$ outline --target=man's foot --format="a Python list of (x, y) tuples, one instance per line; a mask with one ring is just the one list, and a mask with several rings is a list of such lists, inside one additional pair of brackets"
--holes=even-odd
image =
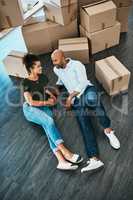
[(85, 172), (94, 170), (102, 168), (104, 165), (104, 163), (100, 160), (96, 160), (98, 159), (91, 158), (87, 163), (89, 164), (85, 167), (81, 169), (81, 173), (84, 173)]
[(109, 132), (108, 133), (105, 129), (104, 132), (107, 137), (108, 137), (110, 144), (114, 149), (119, 149), (120, 147), (120, 143), (118, 139), (114, 133), (114, 131), (112, 130)]
[(58, 166), (57, 164), (57, 169), (64, 170), (74, 170), (78, 169), (78, 165), (74, 165), (66, 161), (61, 161), (63, 162), (59, 162)]
[(73, 156), (71, 158), (67, 159), (66, 160), (74, 164), (80, 164), (83, 160), (83, 159), (80, 155), (76, 154), (73, 154)]

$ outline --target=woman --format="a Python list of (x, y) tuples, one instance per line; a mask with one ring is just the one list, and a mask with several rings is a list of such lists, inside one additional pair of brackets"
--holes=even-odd
[(28, 72), (29, 76), (23, 80), (22, 84), (24, 93), (25, 101), (23, 105), (23, 111), (25, 116), (27, 120), (33, 122), (42, 126), (46, 134), (51, 148), (57, 158), (58, 162), (57, 168), (63, 170), (76, 170), (78, 167), (77, 163), (78, 164), (82, 162), (83, 158), (76, 154), (74, 154), (69, 150), (65, 147), (63, 140), (60, 133), (55, 124), (53, 118), (52, 111), (51, 107), (55, 105), (57, 101), (57, 97), (52, 92), (47, 90), (47, 92), (49, 96), (50, 97), (46, 99), (46, 97), (45, 93), (46, 93), (45, 89), (44, 89), (48, 82), (48, 78), (43, 74), (42, 73), (42, 68), (41, 63), (38, 57), (38, 56), (32, 54), (28, 54), (24, 56), (23, 62)]

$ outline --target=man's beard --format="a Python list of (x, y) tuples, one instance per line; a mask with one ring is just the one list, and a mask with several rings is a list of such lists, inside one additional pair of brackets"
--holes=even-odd
[(64, 65), (62, 64), (58, 65), (55, 66), (58, 68), (64, 68)]

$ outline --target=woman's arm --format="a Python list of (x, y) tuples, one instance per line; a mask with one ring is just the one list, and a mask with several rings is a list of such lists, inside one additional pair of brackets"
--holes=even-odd
[(32, 94), (31, 96), (30, 92), (24, 92), (24, 96), (27, 103), (32, 106), (52, 106), (56, 104), (56, 103), (55, 99), (53, 99), (51, 98), (46, 101), (37, 101), (32, 99)]

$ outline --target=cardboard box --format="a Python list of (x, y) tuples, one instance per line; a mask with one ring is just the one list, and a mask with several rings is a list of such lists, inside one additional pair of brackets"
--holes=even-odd
[(114, 95), (120, 92), (128, 90), (129, 80), (130, 82), (130, 77), (131, 73), (126, 68), (115, 56), (111, 56), (104, 59), (97, 61), (96, 62), (96, 67), (95, 71), (97, 80), (101, 83), (106, 91), (109, 95)]
[(128, 32), (128, 19), (130, 7), (120, 7), (122, 8), (117, 8), (117, 19), (121, 24), (121, 32)]
[(70, 23), (75, 19), (77, 18), (77, 10), (78, 8), (77, 3), (69, 4), (71, 5), (61, 7), (57, 6), (54, 4), (50, 4), (46, 3), (45, 6), (44, 10), (45, 10), (46, 15), (47, 19), (60, 24), (62, 25), (66, 25)]
[(43, 7), (44, 4), (40, 1), (33, 9), (28, 11), (29, 12), (24, 13), (22, 6), (21, 0), (0, 0), (0, 27), (4, 29), (5, 28), (14, 27), (18, 26), (23, 25), (25, 20), (27, 19), (36, 12)]
[(14, 76), (17, 77), (24, 78), (28, 76), (27, 70), (26, 69), (24, 65), (23, 64), (23, 58), (25, 54), (25, 53), (17, 51), (13, 51), (4, 59), (3, 63), (4, 61), (5, 68), (7, 71), (8, 75)]
[(126, 7), (131, 6), (132, 2), (132, 0), (113, 0), (113, 1), (116, 5), (118, 7)]
[(84, 63), (84, 64), (89, 63), (89, 52), (88, 39), (85, 37), (78, 37), (80, 38), (75, 38), (65, 39), (59, 40), (59, 49), (63, 50), (65, 54), (66, 57), (69, 57), (76, 60), (79, 60)]
[(94, 32), (102, 30), (112, 26), (115, 25), (116, 19), (116, 5), (111, 1), (101, 1), (96, 3), (95, 3), (87, 5), (88, 6), (83, 6), (81, 9), (80, 16), (81, 24), (87, 31), (91, 33)]
[(90, 51), (93, 55), (94, 54), (101, 51), (116, 45), (119, 44), (120, 36), (120, 30), (121, 26), (119, 22), (116, 22), (116, 24), (114, 26), (107, 28), (103, 30), (92, 33), (88, 33), (80, 24), (80, 36), (84, 36), (89, 38), (90, 42)]
[(51, 52), (55, 49), (58, 48), (58, 40), (70, 37), (75, 37), (78, 35), (77, 26), (77, 20), (74, 20), (73, 22), (68, 25), (64, 26), (60, 25), (50, 21), (43, 22), (35, 24), (24, 26), (23, 25), (22, 31), (24, 39), (26, 43), (26, 45), (29, 51), (35, 53), (46, 53)]
[(47, 3), (49, 3), (53, 5), (54, 4), (56, 6), (62, 7), (65, 6), (69, 6), (71, 4), (76, 3), (79, 1), (77, 0), (43, 0), (44, 4)]

